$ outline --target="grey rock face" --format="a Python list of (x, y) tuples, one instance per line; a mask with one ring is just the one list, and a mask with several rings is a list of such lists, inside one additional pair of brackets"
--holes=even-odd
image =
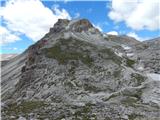
[(155, 73), (160, 74), (160, 42), (160, 38), (156, 38), (151, 40), (147, 40), (143, 42), (140, 42), (133, 38), (132, 37), (122, 36), (109, 35), (105, 35), (105, 40), (114, 42), (118, 45), (115, 47), (114, 48), (117, 53), (123, 54), (121, 55), (126, 56), (131, 59), (135, 61), (136, 61), (135, 68), (135, 69), (140, 70), (144, 72)]
[(160, 38), (157, 38), (153, 40), (148, 40), (144, 42), (140, 45), (136, 45), (136, 50), (135, 52), (137, 53), (137, 57), (139, 60), (139, 64), (142, 64), (145, 70), (151, 72), (160, 74)]
[(76, 20), (72, 21), (66, 20), (59, 20), (50, 31), (49, 33), (45, 35), (42, 39), (35, 44), (31, 46), (21, 55), (17, 57), (17, 59), (11, 61), (2, 68), (2, 104), (3, 102), (2, 111), (2, 119), (6, 120), (13, 119), (25, 119), (62, 120), (141, 120), (149, 119), (154, 120), (159, 120), (159, 112), (160, 99), (158, 95), (155, 91), (159, 89), (160, 81), (152, 81), (140, 71), (137, 71), (134, 66), (138, 63), (125, 56), (121, 56), (116, 54), (114, 50), (120, 50), (125, 53), (125, 50), (120, 46), (121, 44), (114, 41), (105, 40), (100, 32), (96, 30), (88, 20), (83, 19), (81, 20)]
[(106, 35), (105, 33), (105, 39), (109, 40), (107, 41), (112, 41), (117, 43), (126, 45), (131, 46), (135, 46), (133, 45), (138, 44), (141, 42), (132, 37), (130, 37), (123, 35), (118, 36), (114, 35)]
[(129, 57), (132, 59), (136, 60), (137, 62), (137, 66), (140, 66), (144, 69), (141, 71), (155, 73), (160, 74), (160, 38), (158, 38), (154, 40), (148, 40), (144, 42), (139, 43), (141, 44), (136, 44), (135, 47), (134, 45), (130, 51), (133, 55)]
[(68, 25), (70, 21), (66, 19), (59, 19), (57, 23), (55, 24), (53, 28), (50, 29), (50, 33), (58, 33), (64, 30), (65, 30), (66, 26)]

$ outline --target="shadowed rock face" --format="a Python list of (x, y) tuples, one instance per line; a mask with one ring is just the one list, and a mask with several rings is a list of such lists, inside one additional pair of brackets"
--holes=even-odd
[[(137, 60), (132, 60), (126, 56), (121, 56), (114, 52), (120, 48), (124, 51), (119, 42), (104, 39), (99, 31), (95, 32), (96, 30), (90, 22), (86, 19), (76, 20), (67, 20), (59, 19), (57, 23), (51, 28), (49, 33), (45, 35), (42, 39), (30, 47), (22, 54), (18, 56), (13, 60), (9, 61), (8, 64), (2, 67), (2, 118), (5, 120), (9, 120), (12, 118), (17, 119), (21, 116), (27, 119), (43, 119), (60, 120), (64, 119), (69, 120), (122, 120), (134, 120), (159, 119), (159, 104), (160, 106), (158, 91), (160, 85), (160, 81), (153, 81), (149, 79), (141, 72), (136, 69)], [(128, 43), (132, 43), (128, 39)]]
[(91, 28), (93, 28), (93, 26), (87, 19), (83, 19), (81, 20), (80, 20), (76, 22), (71, 25), (71, 29), (77, 32), (87, 31)]
[(50, 33), (58, 33), (65, 30), (65, 28), (69, 23), (70, 21), (66, 19), (58, 19), (57, 23), (55, 23), (54, 27), (50, 29)]
[(58, 19), (58, 21), (54, 26), (54, 27), (50, 29), (50, 33), (58, 33), (66, 31), (79, 32), (85, 31), (83, 32), (92, 31), (94, 33), (100, 33), (98, 29), (94, 28), (92, 24), (86, 19), (74, 20), (70, 21), (65, 19)]

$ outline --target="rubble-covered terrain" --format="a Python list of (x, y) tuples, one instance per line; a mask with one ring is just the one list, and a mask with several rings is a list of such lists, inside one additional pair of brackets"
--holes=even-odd
[(7, 64), (2, 67), (2, 82), (1, 80), (2, 94), (2, 120), (12, 120), (16, 119), (21, 120), (159, 120), (160, 116), (160, 94), (159, 61), (160, 57), (159, 54), (160, 48), (159, 43), (160, 39), (152, 40), (145, 42), (140, 42), (130, 37), (124, 36), (112, 36), (103, 34), (97, 29), (86, 19), (68, 21), (70, 20), (59, 19), (58, 21), (43, 38), (33, 45), (31, 46), (23, 53), (10, 60)]

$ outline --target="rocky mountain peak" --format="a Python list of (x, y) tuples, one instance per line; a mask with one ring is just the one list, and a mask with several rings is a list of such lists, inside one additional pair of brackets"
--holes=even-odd
[[(10, 120), (13, 118), (20, 120), (22, 115), (25, 120), (37, 120), (41, 119), (46, 120), (92, 120), (134, 120), (132, 119), (141, 120), (158, 120), (159, 116), (160, 101), (159, 96), (160, 92), (159, 91), (160, 82), (157, 76), (153, 79), (153, 74), (148, 74), (152, 77), (149, 78), (143, 70), (159, 72), (159, 47), (156, 49), (148, 49), (148, 45), (150, 46), (152, 42), (148, 43), (143, 47), (142, 43), (135, 40), (135, 39), (123, 36), (111, 36), (103, 37), (99, 31), (86, 19), (74, 20), (59, 19), (50, 30), (42, 39), (31, 46), (23, 53), (11, 60), (7, 62), (7, 64), (2, 67), (2, 79), (1, 83), (2, 91), (1, 103), (2, 107), (2, 116), (3, 120)], [(133, 47), (140, 43), (140, 47)]]
[(58, 33), (64, 31), (66, 27), (69, 23), (70, 21), (66, 19), (58, 19), (58, 20), (54, 25), (51, 29), (50, 27), (50, 32), (48, 33)]
[(82, 32), (82, 31), (86, 32), (88, 31), (92, 33), (100, 33), (99, 30), (92, 25), (89, 20), (85, 19), (72, 20), (62, 19), (58, 19), (58, 21), (54, 24), (53, 28), (50, 29), (51, 34), (52, 33), (56, 33), (69, 31), (76, 32)]
[(71, 22), (70, 28), (75, 31), (78, 32), (87, 31), (91, 28), (93, 28), (93, 25), (86, 19), (82, 19), (78, 20), (74, 22), (75, 21)]
[(58, 19), (57, 23), (54, 25), (63, 25), (61, 24), (69, 25), (67, 24), (71, 21), (67, 19)]
[(58, 20), (54, 25), (55, 28), (60, 27), (65, 27), (69, 24), (70, 20), (66, 19), (58, 19)]

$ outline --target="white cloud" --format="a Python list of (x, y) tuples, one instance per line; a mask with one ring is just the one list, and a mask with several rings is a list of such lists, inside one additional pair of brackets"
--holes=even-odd
[(74, 18), (75, 19), (79, 18), (80, 17), (80, 13), (75, 13)]
[(112, 8), (108, 15), (110, 18), (116, 22), (119, 22), (124, 21), (128, 27), (129, 27), (135, 30), (144, 30), (142, 29), (155, 30), (160, 29), (159, 20), (160, 22), (160, 16), (159, 12), (160, 6), (160, 2), (158, 0), (154, 0), (154, 2), (151, 0), (136, 0), (138, 1), (124, 0), (119, 1), (115, 0), (112, 0)]
[(69, 0), (64, 0), (64, 2), (65, 4), (69, 2)]
[(130, 33), (127, 33), (127, 37), (128, 36), (135, 38), (136, 40), (143, 41), (148, 39), (150, 38), (145, 38), (139, 37), (136, 33), (132, 32), (128, 32)]
[(19, 48), (14, 47), (13, 50), (17, 50)]
[(98, 29), (98, 30), (102, 32), (103, 31), (101, 27), (99, 26), (101, 25), (97, 25), (93, 24), (94, 27)]
[(59, 8), (61, 6), (58, 4), (53, 4), (52, 8), (50, 8), (54, 10), (54, 8)]
[[(54, 14), (52, 14), (52, 18), (55, 20), (56, 18), (56, 22), (59, 18), (64, 19), (69, 19), (70, 21), (71, 17), (68, 12), (64, 9), (61, 10), (57, 7), (56, 6), (53, 10)], [(46, 9), (51, 10), (49, 8)]]
[(113, 35), (118, 35), (118, 32), (115, 31), (111, 31), (106, 34)]
[(13, 0), (8, 2), (7, 2), (6, 6), (2, 9), (0, 9), (0, 14), (6, 22), (7, 28), (10, 31), (18, 32), (25, 35), (30, 38), (34, 41), (36, 41), (43, 37), (49, 30), (49, 28), (53, 26), (57, 21), (59, 18), (64, 19), (71, 19), (71, 18), (68, 12), (64, 9), (60, 9), (56, 7), (54, 7), (53, 11), (46, 7), (38, 0)]
[(20, 40), (20, 39), (17, 35), (13, 34), (4, 27), (0, 26), (0, 35), (1, 37), (0, 42), (0, 46), (4, 45), (5, 44), (14, 42), (18, 40)]
[(131, 32), (126, 35), (134, 38), (138, 40), (142, 39), (136, 34), (137, 33)]
[(2, 49), (7, 50), (18, 50), (18, 48), (16, 47), (8, 47), (4, 46), (6, 47), (2, 47)]

